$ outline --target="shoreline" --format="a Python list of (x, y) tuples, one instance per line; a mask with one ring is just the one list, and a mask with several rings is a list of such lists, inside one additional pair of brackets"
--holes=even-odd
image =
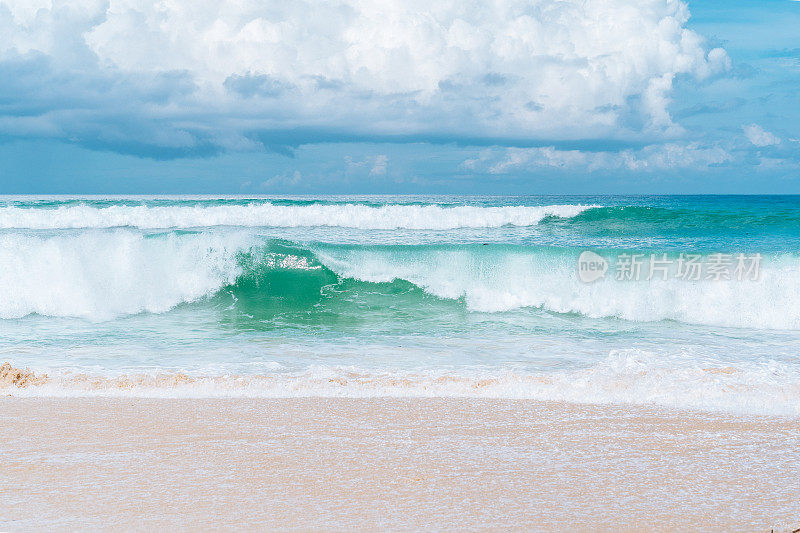
[(190, 371), (164, 369), (148, 372), (99, 374), (57, 369), (44, 371), (5, 362), (0, 365), (0, 394), (21, 398), (44, 398), (191, 399), (202, 400), (330, 398), (353, 399), (434, 399), (554, 402), (598, 406), (612, 406), (679, 411), (729, 414), (733, 416), (760, 416), (800, 420), (800, 404), (795, 400), (800, 392), (797, 386), (760, 383), (745, 386), (741, 374), (735, 367), (706, 367), (689, 376), (678, 374), (657, 380), (646, 371), (619, 375), (616, 381), (603, 383), (603, 374), (587, 387), (586, 380), (592, 380), (591, 374), (529, 373), (497, 370), (480, 374), (468, 373), (408, 371), (375, 372), (339, 367), (290, 373), (200, 374)]
[(627, 406), (602, 406), (528, 400), (425, 398), (154, 399), (150, 398), (1, 398), (0, 409), (4, 431), (1, 448), (0, 491), (9, 512), (0, 517), (0, 529), (150, 529), (163, 527), (229, 529), (519, 529), (662, 530), (687, 529), (790, 531), (800, 527), (800, 420)]

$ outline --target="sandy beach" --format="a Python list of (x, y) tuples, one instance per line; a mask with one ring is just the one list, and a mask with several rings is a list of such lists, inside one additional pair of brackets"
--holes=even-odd
[(464, 530), (661, 530), (792, 531), (800, 526), (800, 421), (769, 417), (748, 417), (633, 407), (604, 407), (528, 401), (461, 399), (213, 399), (4, 398), (0, 402), (3, 436), (0, 440), (0, 496), (4, 500), (0, 529), (12, 531), (41, 530), (265, 529), (298, 530)]

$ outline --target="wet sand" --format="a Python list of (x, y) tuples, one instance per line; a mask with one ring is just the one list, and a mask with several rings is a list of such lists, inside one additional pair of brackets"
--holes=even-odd
[(766, 417), (741, 417), (644, 408), (586, 406), (518, 400), (448, 399), (110, 399), (63, 399), (1, 397), (0, 530), (150, 530), (154, 529), (437, 530), (666, 530), (791, 531), (800, 527), (800, 421)]

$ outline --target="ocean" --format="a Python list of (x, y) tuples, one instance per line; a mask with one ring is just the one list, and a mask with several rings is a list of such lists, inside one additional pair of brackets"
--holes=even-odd
[(26, 387), (3, 389), (16, 396), (272, 397), (309, 396), (414, 396), (524, 398), (598, 404), (630, 404), (755, 414), (800, 416), (800, 196), (590, 196), (62, 197), (0, 197), (0, 361), (31, 370), (42, 379)]

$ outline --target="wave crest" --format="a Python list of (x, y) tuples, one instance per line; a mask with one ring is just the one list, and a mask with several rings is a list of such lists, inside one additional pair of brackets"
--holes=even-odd
[(98, 207), (86, 205), (74, 205), (45, 209), (10, 206), (0, 207), (0, 229), (60, 229), (134, 227), (146, 229), (167, 228), (188, 228), (222, 226), (263, 227), (314, 227), (321, 226), (383, 230), (402, 229), (425, 230), (444, 230), (462, 228), (489, 228), (509, 225), (520, 226), (534, 226), (547, 217), (572, 217), (596, 206), (572, 205), (485, 207), (473, 206), (406, 205), (396, 204), (373, 206), (361, 204), (328, 204), (278, 205), (267, 202), (241, 205), (147, 206), (119, 206)]
[(103, 320), (142, 312), (163, 313), (181, 303), (194, 301), (214, 293), (225, 285), (234, 283), (242, 272), (237, 256), (250, 245), (245, 237), (233, 235), (178, 235), (173, 233), (149, 238), (136, 232), (118, 230), (109, 232), (83, 232), (79, 234), (44, 237), (13, 234), (0, 236), (0, 318), (17, 318), (32, 314), (60, 317), (77, 317), (95, 320)]

